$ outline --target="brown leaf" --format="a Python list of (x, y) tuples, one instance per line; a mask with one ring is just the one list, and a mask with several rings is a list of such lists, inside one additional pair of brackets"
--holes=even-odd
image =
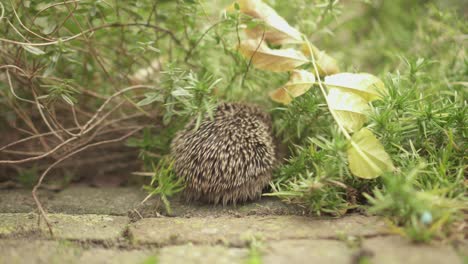
[[(269, 43), (276, 45), (290, 43), (301, 43), (302, 41), (300, 32), (289, 25), (287, 21), (277, 14), (275, 10), (261, 0), (241, 0), (237, 1), (241, 12), (247, 15), (260, 20), (264, 22), (265, 25), (259, 25), (253, 28), (246, 29), (246, 33), (252, 38), (258, 38), (264, 35), (264, 39)], [(232, 6), (229, 10), (233, 10)]]
[(252, 59), (252, 63), (256, 68), (276, 72), (283, 72), (290, 71), (308, 62), (307, 58), (300, 52), (293, 49), (270, 49), (263, 41), (251, 39), (247, 39), (249, 40), (242, 41), (239, 47), (239, 51), (243, 54), (242, 55), (248, 59)]

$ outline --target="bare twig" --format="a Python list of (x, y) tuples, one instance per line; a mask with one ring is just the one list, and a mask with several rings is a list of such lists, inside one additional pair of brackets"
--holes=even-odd
[(42, 205), (37, 196), (37, 191), (48, 172), (61, 162), (78, 153), (89, 148), (107, 144), (121, 141), (129, 137), (144, 128), (140, 127), (135, 129), (121, 137), (116, 139), (102, 141), (87, 145), (64, 156), (56, 161), (47, 168), (41, 175), (37, 183), (34, 187), (32, 191), (32, 195), (40, 213), (40, 217), (43, 217), (46, 223), (50, 233), (53, 237), (53, 231), (49, 221), (46, 213)]
[(197, 40), (193, 46), (189, 49), (185, 57), (184, 61), (187, 62), (190, 57), (191, 57), (192, 53), (196, 48), (202, 40), (207, 34), (208, 32), (220, 24), (227, 21), (223, 20), (220, 20), (222, 21), (219, 21), (210, 26)]
[(56, 146), (52, 149), (48, 151), (41, 155), (24, 159), (18, 160), (0, 160), (0, 164), (15, 164), (28, 162), (38, 160), (49, 156), (61, 148), (73, 141), (79, 138), (76, 137), (72, 137), (62, 142)]
[(117, 27), (126, 27), (139, 26), (151, 28), (168, 34), (173, 40), (177, 44), (182, 47), (181, 41), (177, 38), (173, 32), (169, 30), (156, 25), (149, 24), (143, 23), (111, 23), (88, 29), (75, 35), (58, 39), (53, 41), (38, 43), (34, 43), (17, 41), (3, 38), (0, 38), (0, 42), (4, 42), (18, 45), (39, 46), (48, 46), (70, 41), (75, 39), (85, 34), (94, 32), (101, 29)]

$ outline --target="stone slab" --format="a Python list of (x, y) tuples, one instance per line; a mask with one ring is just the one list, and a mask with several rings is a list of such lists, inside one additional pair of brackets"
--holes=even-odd
[(108, 249), (98, 248), (84, 249), (72, 243), (65, 241), (29, 240), (19, 240), (13, 239), (11, 240), (0, 240), (0, 264), (49, 264), (58, 264), (67, 263), (76, 264), (80, 263), (95, 264), (116, 264), (139, 263), (154, 263), (145, 261), (156, 257), (158, 252), (152, 252), (148, 250), (130, 250)]
[(221, 246), (210, 246), (202, 245), (202, 246), (187, 244), (189, 245), (172, 246), (161, 248), (158, 260), (158, 264), (171, 264), (175, 263), (194, 264), (222, 264), (247, 263), (246, 261), (248, 254), (248, 250), (239, 248), (228, 248)]
[(138, 188), (125, 187), (113, 188), (95, 188), (83, 186), (76, 186), (74, 187), (68, 188), (56, 194), (48, 203), (47, 209), (51, 212), (56, 213), (79, 214), (94, 214), (117, 215), (127, 215), (128, 211), (138, 206), (144, 198), (146, 194), (144, 191)]
[[(21, 189), (13, 189), (9, 190), (0, 190), (0, 213), (27, 213), (31, 212), (35, 210), (36, 206), (31, 193), (31, 190)], [(47, 203), (50, 197), (53, 196), (53, 192), (40, 190), (39, 194), (39, 198), (45, 208), (47, 205)]]
[(438, 264), (442, 263), (447, 264), (461, 264), (463, 263), (462, 259), (450, 245), (445, 245), (435, 241), (431, 244), (417, 244), (409, 242), (407, 239), (397, 236), (391, 236), (387, 237), (377, 237), (364, 240), (362, 245), (363, 249), (372, 252), (372, 256), (370, 258), (371, 263), (388, 264), (398, 264), (402, 263), (409, 264), (418, 264), (422, 263), (427, 264)]
[[(85, 240), (114, 240), (121, 237), (128, 223), (128, 218), (120, 216), (98, 215), (86, 214), (88, 215), (76, 215), (50, 214), (48, 216), (53, 228), (55, 238), (62, 239)], [(36, 214), (27, 214), (23, 213), (9, 214), (0, 214), (0, 237), (12, 237), (29, 235), (30, 236), (34, 234), (41, 236), (46, 234), (48, 230), (43, 220), (39, 228)]]
[[(157, 197), (151, 198), (142, 206), (141, 203), (147, 194), (144, 190), (136, 187), (102, 188), (97, 188), (85, 186), (72, 186), (60, 192), (55, 193), (50, 191), (44, 190), (39, 191), (40, 200), (44, 208), (51, 213), (84, 214), (126, 215), (130, 210), (137, 209), (140, 214), (144, 217), (155, 217), (159, 215), (168, 215), (163, 204)], [(296, 206), (286, 204), (274, 197), (264, 197), (260, 200), (235, 206), (231, 205), (226, 206), (195, 203), (186, 203), (182, 197), (178, 196), (170, 199), (172, 211), (171, 216), (184, 217), (195, 217), (218, 216), (228, 215), (231, 216), (262, 215), (303, 215), (307, 213), (304, 210)], [(36, 206), (33, 200), (30, 190), (20, 189), (12, 190), (0, 190), (0, 213), (28, 213), (36, 210)]]
[(384, 233), (385, 226), (384, 222), (375, 217), (367, 217), (359, 215), (352, 215), (338, 219), (328, 218), (316, 218), (300, 216), (249, 216), (237, 218), (229, 216), (197, 218), (172, 218), (168, 217), (154, 218), (146, 218), (130, 225), (129, 230), (130, 238), (136, 243), (151, 243), (159, 245), (182, 244), (190, 242), (198, 244), (217, 244), (242, 245), (253, 236), (265, 240), (317, 238), (336, 238), (344, 235), (363, 236), (375, 235)]
[(252, 215), (305, 215), (306, 213), (302, 208), (284, 203), (279, 199), (274, 197), (264, 197), (259, 200), (243, 204), (235, 205), (225, 205), (227, 206), (205, 204), (194, 202), (189, 203), (184, 201), (183, 197), (175, 197), (170, 200), (172, 210), (171, 215), (167, 213), (163, 204), (156, 198), (152, 198), (146, 203), (138, 208), (141, 215), (146, 218), (155, 217), (159, 214), (176, 217), (207, 217), (230, 216), (238, 217)]
[(352, 263), (351, 261), (355, 253), (355, 250), (349, 248), (344, 242), (335, 240), (284, 240), (271, 242), (266, 245), (263, 250), (264, 251), (262, 259), (263, 263), (279, 264), (286, 263), (291, 264), (314, 263), (323, 263), (346, 264)]

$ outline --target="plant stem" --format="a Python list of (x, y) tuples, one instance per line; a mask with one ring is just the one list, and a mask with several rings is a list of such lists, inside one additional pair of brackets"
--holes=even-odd
[(357, 143), (353, 141), (350, 135), (342, 125), (337, 118), (336, 114), (330, 106), (327, 94), (320, 78), (318, 68), (316, 64), (315, 56), (310, 43), (308, 39), (303, 35), (302, 37), (306, 44), (310, 54), (315, 73), (318, 82), (317, 82), (319, 86), (326, 101), (327, 106), (334, 119), (343, 135), (349, 140), (352, 147), (354, 147), (357, 152), (374, 170), (382, 172), (382, 170), (367, 156)]

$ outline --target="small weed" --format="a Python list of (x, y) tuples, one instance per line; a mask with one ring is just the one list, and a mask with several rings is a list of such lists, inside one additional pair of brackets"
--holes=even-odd
[(249, 244), (249, 248), (248, 257), (246, 263), (247, 264), (262, 264), (262, 256), (260, 251), (261, 247), (261, 245), (259, 241), (257, 239), (253, 238), (252, 238)]
[(147, 196), (142, 202), (143, 203), (150, 198), (156, 195), (160, 197), (163, 202), (167, 212), (170, 214), (172, 213), (171, 207), (168, 198), (182, 191), (184, 187), (183, 179), (176, 176), (173, 169), (173, 161), (167, 157), (163, 157), (156, 166), (153, 165), (154, 174), (152, 177), (150, 184), (142, 187), (149, 193)]
[(140, 262), (140, 264), (155, 264), (159, 263), (159, 261), (157, 257), (155, 256), (151, 256), (147, 257), (144, 261)]
[(37, 167), (33, 166), (32, 168), (26, 169), (21, 170), (17, 177), (18, 182), (22, 185), (26, 187), (30, 187), (34, 186), (37, 182), (38, 176), (39, 176), (38, 172)]

